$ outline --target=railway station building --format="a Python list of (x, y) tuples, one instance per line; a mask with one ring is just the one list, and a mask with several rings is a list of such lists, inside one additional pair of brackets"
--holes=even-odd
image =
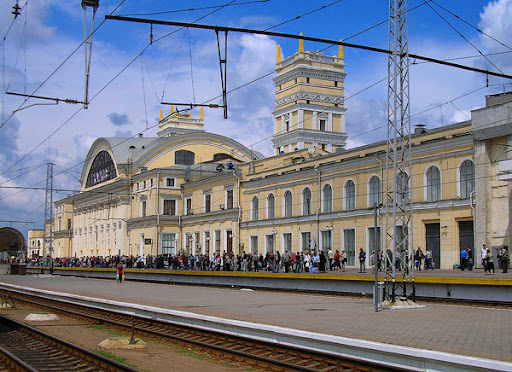
[[(347, 251), (349, 266), (357, 266), (357, 253), (361, 247), (369, 257), (372, 250), (384, 249), (385, 217), (381, 208), (377, 226), (379, 239), (374, 241), (374, 203), (382, 203), (386, 184), (385, 166), (387, 141), (383, 141), (346, 150), (343, 49), (335, 56), (326, 56), (319, 52), (305, 52), (300, 44), (298, 52), (283, 60), (278, 52), (275, 77), (276, 93), (274, 117), (273, 156), (265, 157), (234, 140), (205, 130), (203, 111), (199, 118), (172, 110), (165, 118), (161, 113), (157, 137), (99, 138), (92, 145), (86, 158), (81, 177), (81, 192), (55, 202), (54, 256), (81, 256), (188, 254), (241, 253), (293, 252), (317, 249)], [(412, 174), (406, 176), (405, 197), (412, 197), (413, 213), (412, 247), (432, 250), (436, 267), (450, 268), (459, 263), (460, 250), (471, 246), (476, 254), (484, 242), (489, 246), (510, 245), (510, 230), (512, 162), (512, 93), (488, 97), (486, 107), (473, 111), (471, 120), (434, 129), (417, 127), (412, 136)], [(399, 228), (397, 234), (405, 233)]]

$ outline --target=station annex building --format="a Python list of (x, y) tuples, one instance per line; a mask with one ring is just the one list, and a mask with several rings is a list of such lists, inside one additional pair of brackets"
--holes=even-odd
[[(151, 138), (98, 138), (90, 148), (82, 171), (80, 193), (55, 202), (53, 252), (56, 257), (127, 255), (190, 254), (241, 253), (293, 252), (317, 249), (347, 251), (349, 267), (357, 264), (357, 253), (361, 247), (367, 252), (367, 262), (372, 250), (382, 249), (384, 244), (385, 215), (378, 218), (378, 241), (374, 241), (373, 203), (381, 203), (385, 185), (386, 140), (349, 150), (345, 149), (344, 65), (342, 48), (336, 57), (303, 50), (302, 40), (297, 52), (284, 60), (278, 47), (275, 81), (276, 89), (273, 146), (275, 155), (265, 158), (232, 139), (204, 131), (203, 111), (198, 119), (171, 110), (167, 117), (160, 116), (158, 136)], [(461, 248), (473, 247), (478, 259), (483, 242), (495, 250), (502, 244), (510, 246), (512, 158), (512, 92), (487, 97), (485, 107), (472, 112), (472, 120), (434, 129), (417, 128), (412, 136), (412, 174), (406, 177), (410, 182), (404, 191), (412, 197), (414, 214), (413, 248), (432, 249), (436, 267), (449, 268), (458, 263)], [(29, 244), (28, 257), (42, 255), (42, 248)]]

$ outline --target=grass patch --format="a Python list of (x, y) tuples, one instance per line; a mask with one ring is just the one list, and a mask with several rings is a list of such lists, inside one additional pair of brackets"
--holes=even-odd
[[(220, 363), (220, 366), (227, 368), (236, 368), (238, 367), (232, 364), (223, 362), (224, 363)], [(247, 369), (250, 370), (252, 369)]]
[(97, 351), (97, 353), (107, 358), (111, 359), (120, 363), (128, 365), (127, 363), (127, 359), (123, 357), (120, 357), (112, 353), (104, 351)]
[(207, 358), (206, 356), (192, 349), (188, 348), (178, 348), (176, 351), (176, 352), (181, 354), (185, 354), (196, 359), (201, 360), (206, 360)]

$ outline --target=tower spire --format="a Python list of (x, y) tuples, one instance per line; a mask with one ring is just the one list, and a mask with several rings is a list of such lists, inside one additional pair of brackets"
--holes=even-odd
[[(301, 37), (299, 40), (299, 45), (298, 52), (304, 52), (304, 45), (303, 40)], [(303, 34), (301, 31), (300, 36), (303, 36)]]
[(281, 48), (279, 44), (277, 46), (277, 52), (276, 63), (279, 63), (281, 60)]
[[(338, 58), (343, 59), (344, 57), (343, 45), (339, 44), (341, 45), (339, 45)], [(342, 42), (342, 39), (340, 39), (340, 42)]]

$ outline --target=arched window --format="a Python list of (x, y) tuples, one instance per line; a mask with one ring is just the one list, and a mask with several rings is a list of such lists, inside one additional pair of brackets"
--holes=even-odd
[(332, 204), (333, 199), (332, 192), (332, 187), (328, 184), (326, 184), (323, 188), (322, 192), (323, 200), (323, 212), (326, 213), (332, 212), (333, 207)]
[(409, 186), (409, 177), (407, 173), (402, 171), (398, 174), (396, 183), (397, 197), (397, 204), (401, 204), (404, 202), (408, 203), (406, 202), (410, 201), (409, 196), (410, 191)]
[(436, 202), (440, 199), (441, 195), (441, 176), (439, 168), (436, 166), (432, 166), (427, 169), (426, 176), (426, 198), (427, 202)]
[(345, 210), (355, 210), (355, 201), (356, 203), (355, 196), (355, 185), (353, 181), (352, 180), (348, 180), (345, 184), (344, 190), (345, 194)]
[(475, 176), (474, 163), (470, 160), (465, 160), (460, 166), (459, 170), (460, 178), (460, 198), (469, 198), (471, 194), (475, 187)]
[(292, 195), (291, 191), (287, 190), (284, 194), (284, 216), (287, 217), (291, 217), (292, 215)]
[(256, 221), (257, 220), (259, 219), (259, 200), (257, 196), (254, 196), (252, 199), (252, 220)]
[(370, 178), (369, 183), (369, 206), (373, 206), (373, 205), (382, 203), (382, 195), (381, 182), (379, 177), (375, 175)]
[(267, 197), (267, 218), (270, 219), (274, 219), (275, 217), (275, 198), (273, 194), (269, 194)]
[(193, 165), (195, 161), (195, 155), (193, 152), (186, 150), (179, 150), (175, 152), (175, 164), (180, 165)]
[(311, 191), (308, 186), (303, 190), (302, 195), (302, 206), (303, 206), (302, 210), (302, 214), (305, 215), (310, 215), (312, 210), (311, 201)]
[(107, 151), (100, 151), (96, 156), (92, 164), (87, 178), (86, 187), (90, 187), (103, 182), (116, 178), (117, 174), (115, 166), (113, 161), (110, 155)]

